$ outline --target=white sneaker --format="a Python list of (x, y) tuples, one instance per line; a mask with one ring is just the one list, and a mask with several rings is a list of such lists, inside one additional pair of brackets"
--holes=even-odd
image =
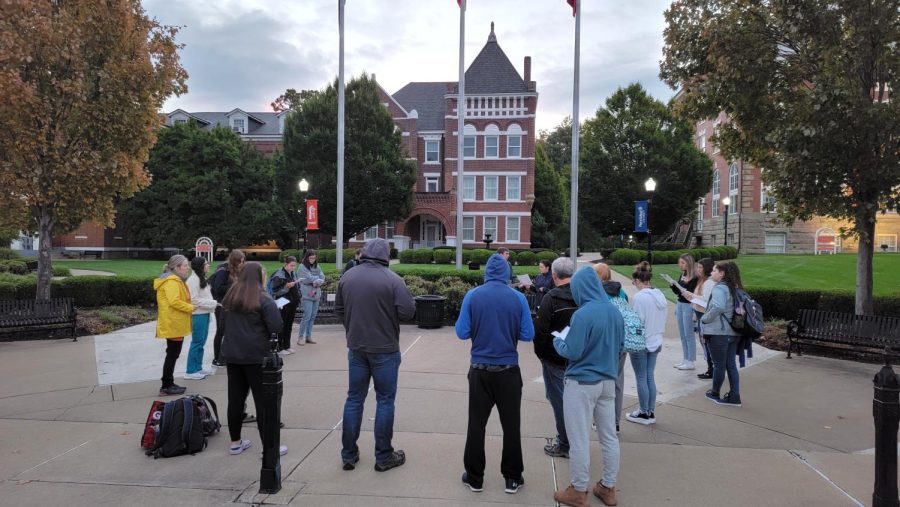
[(207, 375), (201, 371), (202, 372), (190, 373), (186, 373), (183, 378), (187, 380), (200, 380), (205, 379)]
[(295, 354), (296, 352), (296, 350), (292, 348), (290, 348), (286, 350), (291, 354)]
[(646, 425), (654, 424), (656, 422), (654, 418), (649, 415), (644, 413), (639, 410), (632, 411), (634, 412), (624, 414), (627, 421), (639, 424)]
[(673, 365), (673, 368), (680, 369), (682, 369), (685, 364), (684, 360), (683, 362), (676, 364), (678, 365)]
[(693, 361), (686, 361), (686, 362), (680, 365), (676, 366), (677, 369), (682, 370), (694, 370), (695, 368)]
[(214, 375), (215, 371), (215, 369), (211, 368), (209, 369), (203, 369), (198, 373), (202, 373), (208, 376)]

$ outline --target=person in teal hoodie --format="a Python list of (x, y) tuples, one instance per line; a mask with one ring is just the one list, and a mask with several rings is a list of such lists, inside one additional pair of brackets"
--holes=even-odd
[(483, 491), (485, 460), (484, 442), (486, 425), (492, 410), (496, 404), (503, 432), (503, 444), (501, 472), (505, 479), (505, 492), (515, 494), (524, 483), (520, 431), (522, 379), (518, 364), (517, 341), (533, 341), (534, 331), (529, 306), (524, 295), (508, 286), (510, 271), (508, 263), (501, 255), (493, 254), (487, 262), (483, 285), (474, 288), (465, 295), (455, 327), (457, 336), (462, 340), (471, 340), (471, 363), (468, 375), (469, 387), (469, 404), (467, 438), (465, 446), (463, 483), (473, 491)]
[(611, 303), (594, 270), (586, 266), (577, 271), (572, 279), (571, 288), (574, 299), (579, 308), (572, 316), (568, 333), (554, 338), (554, 347), (560, 355), (568, 360), (563, 400), (565, 424), (570, 446), (569, 450), (571, 483), (567, 489), (556, 491), (554, 500), (566, 505), (586, 505), (590, 463), (589, 436), (592, 418), (596, 426), (602, 450), (603, 470), (601, 480), (593, 487), (593, 492), (605, 505), (616, 505), (615, 487), (619, 466), (619, 442), (615, 427), (615, 383), (618, 376), (618, 359), (624, 345), (624, 321), (617, 308)]

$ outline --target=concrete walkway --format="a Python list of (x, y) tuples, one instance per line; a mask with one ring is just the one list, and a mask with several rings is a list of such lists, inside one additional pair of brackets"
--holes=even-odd
[[(316, 326), (318, 344), (301, 347), (285, 363), (282, 440), (291, 450), (282, 460), (284, 490), (276, 496), (258, 496), (259, 439), (254, 426), (246, 426), (243, 435), (253, 441), (251, 452), (229, 457), (227, 432), (212, 437), (208, 449), (197, 455), (155, 461), (144, 456), (138, 445), (151, 400), (156, 399), (164, 345), (153, 337), (152, 323), (111, 334), (78, 340), (0, 343), (0, 492), (3, 505), (218, 505), (251, 504), (403, 506), (553, 505), (552, 490), (568, 483), (568, 460), (545, 457), (541, 448), (554, 433), (552, 413), (540, 382), (540, 365), (526, 343), (519, 348), (523, 378), (522, 431), (526, 485), (517, 495), (505, 495), (499, 469), (501, 430), (496, 416), (488, 424), (485, 492), (473, 494), (460, 483), (466, 429), (468, 344), (455, 338), (451, 328), (425, 331), (409, 325), (401, 328), (402, 361), (394, 434), (394, 447), (407, 451), (407, 465), (383, 474), (373, 471), (373, 439), (374, 395), (368, 399), (360, 441), (361, 461), (356, 471), (342, 472), (339, 455), (342, 411), (347, 382), (345, 341), (340, 326)], [(657, 411), (658, 424), (648, 427), (622, 422), (621, 441), (620, 505), (837, 506), (869, 505), (873, 479), (872, 377), (878, 366), (805, 356), (787, 361), (784, 354), (761, 350), (741, 373), (743, 408), (712, 405), (702, 394), (709, 384), (670, 366), (680, 361), (681, 346), (671, 321), (657, 369), (661, 405)], [(225, 418), (227, 375), (222, 371), (204, 380), (178, 382), (217, 401)], [(600, 478), (600, 450), (592, 443), (592, 479)], [(628, 365), (626, 410), (636, 403)]]

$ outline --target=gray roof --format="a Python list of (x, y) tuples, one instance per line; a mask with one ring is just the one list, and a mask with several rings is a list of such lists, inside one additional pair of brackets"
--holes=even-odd
[[(279, 121), (275, 112), (245, 112), (252, 118), (248, 118), (248, 130), (246, 135), (282, 135), (279, 131)], [(205, 125), (201, 124), (202, 128), (209, 130), (213, 129), (217, 125), (226, 128), (230, 128), (227, 116), (230, 112), (189, 112), (189, 114), (209, 123)], [(253, 117), (266, 122), (261, 124), (254, 120)]]
[[(492, 23), (491, 31), (486, 44), (465, 72), (466, 94), (521, 93), (531, 93), (526, 84), (497, 42)], [(418, 126), (419, 130), (444, 130), (444, 118), (447, 113), (445, 99), (445, 95), (456, 89), (458, 85), (457, 81), (449, 82), (411, 82), (392, 95), (408, 112), (415, 109), (419, 115)]]
[(418, 130), (444, 130), (444, 117), (446, 113), (446, 105), (444, 97), (451, 86), (457, 82), (411, 82), (393, 94), (393, 98), (398, 102), (408, 111), (416, 110), (418, 114)]

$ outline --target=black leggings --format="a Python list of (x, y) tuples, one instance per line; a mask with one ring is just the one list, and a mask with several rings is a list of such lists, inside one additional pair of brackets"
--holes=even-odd
[(213, 343), (214, 349), (214, 360), (219, 364), (221, 345), (224, 334), (224, 320), (222, 316), (223, 311), (221, 306), (217, 306), (215, 310), (216, 330)]
[(262, 383), (263, 377), (262, 366), (258, 364), (247, 365), (227, 364), (228, 382), (228, 405), (227, 409), (228, 425), (231, 441), (237, 441), (241, 439), (241, 431), (248, 392), (252, 392), (257, 414), (257, 425), (261, 439), (263, 426), (262, 415)]
[(285, 350), (291, 347), (290, 339), (291, 341), (291, 334), (296, 312), (298, 304), (294, 303), (287, 303), (281, 310), (281, 314), (283, 322), (283, 326), (279, 336), (279, 350)]
[(163, 372), (161, 380), (163, 388), (169, 387), (174, 384), (174, 370), (176, 362), (180, 355), (183, 345), (183, 338), (176, 339), (167, 339), (166, 355), (163, 366)]

